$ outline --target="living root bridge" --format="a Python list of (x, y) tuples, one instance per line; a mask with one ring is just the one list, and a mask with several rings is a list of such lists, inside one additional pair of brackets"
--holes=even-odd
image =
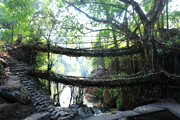
[[(126, 55), (132, 55), (138, 53), (140, 53), (143, 49), (136, 46), (132, 46), (128, 48), (114, 49), (95, 50), (79, 49), (65, 48), (57, 46), (51, 45), (49, 50), (51, 53), (67, 55), (68, 56), (72, 56), (77, 57), (81, 56), (92, 57), (112, 57)], [(32, 44), (25, 44), (17, 45), (14, 47), (15, 49), (19, 48), (26, 49), (30, 49), (43, 52), (48, 52), (48, 49), (46, 44), (41, 44), (43, 43), (37, 44), (39, 43), (36, 43)]]
[(45, 79), (49, 79), (53, 81), (58, 83), (62, 83), (68, 85), (78, 86), (87, 87), (89, 86), (94, 87), (106, 87), (111, 88), (116, 87), (120, 87), (135, 86), (145, 84), (153, 84), (151, 83), (161, 84), (163, 79), (163, 81), (168, 80), (168, 82), (176, 82), (180, 80), (180, 76), (173, 75), (169, 74), (164, 71), (142, 75), (121, 77), (117, 77), (101, 78), (82, 77), (65, 76), (63, 75), (53, 73), (55, 72), (50, 72), (39, 70), (31, 70), (29, 74), (33, 76)]

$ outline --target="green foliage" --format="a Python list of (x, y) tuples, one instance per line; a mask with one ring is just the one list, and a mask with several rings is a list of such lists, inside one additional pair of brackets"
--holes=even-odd
[(0, 39), (5, 42), (8, 42), (10, 39), (11, 34), (11, 30), (7, 29), (5, 29), (3, 33), (2, 31), (0, 34)]
[(36, 63), (35, 67), (43, 70), (46, 69), (47, 69), (47, 64), (48, 62), (47, 57), (47, 53), (38, 53), (36, 59)]
[[(19, 32), (22, 36), (26, 36), (29, 35), (29, 31), (28, 33), (30, 27), (29, 22), (30, 24), (31, 19), (33, 19), (33, 14), (36, 7), (34, 6), (35, 2), (36, 1), (30, 0), (26, 1), (22, 0), (14, 0), (16, 1), (8, 0), (4, 0), (0, 5), (1, 6), (0, 9), (5, 12), (2, 12), (0, 15), (0, 25), (7, 29), (0, 35), (1, 36), (3, 36), (0, 38), (8, 42), (9, 42), (11, 38), (11, 42), (13, 42), (12, 39), (13, 38), (14, 40), (17, 39), (17, 34), (19, 34)], [(9, 37), (4, 37), (4, 36), (8, 36)], [(26, 39), (27, 38), (23, 39), (26, 40)]]
[(99, 98), (97, 99), (102, 99), (103, 95), (103, 93), (104, 89), (102, 88), (98, 88), (98, 93), (97, 91), (96, 96)]
[[(111, 89), (107, 89), (110, 96), (109, 95), (110, 99), (114, 99), (116, 102), (116, 106), (118, 110), (122, 110), (121, 109), (123, 103), (122, 94), (119, 93), (121, 93), (121, 89), (119, 88), (115, 88)], [(103, 93), (105, 89), (103, 88), (98, 88), (98, 92), (96, 92), (96, 95), (100, 101), (101, 100), (103, 99)]]
[(116, 102), (117, 110), (121, 110), (122, 104), (123, 104), (122, 99), (123, 98), (119, 98), (115, 100), (117, 101)]
[(48, 81), (47, 80), (39, 78), (39, 80), (38, 78), (39, 82), (38, 86), (39, 84), (38, 89), (43, 92), (48, 92), (48, 86), (49, 88)]
[(174, 10), (176, 11), (174, 11), (170, 13), (169, 14), (169, 18), (171, 22), (173, 27), (178, 28), (180, 27), (180, 11)]
[(143, 3), (144, 9), (146, 12), (147, 13), (150, 9), (151, 11), (151, 5), (153, 4), (154, 0), (143, 0), (142, 5)]

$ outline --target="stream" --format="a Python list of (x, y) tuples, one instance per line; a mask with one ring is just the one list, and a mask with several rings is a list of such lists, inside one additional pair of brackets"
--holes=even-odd
[[(71, 101), (71, 102), (70, 104), (71, 94), (71, 87), (70, 87), (66, 85), (62, 91), (61, 95), (60, 93), (59, 96), (59, 100), (60, 98), (59, 102), (61, 107), (70, 107), (68, 106), (76, 103), (76, 96), (78, 96), (78, 89), (80, 88), (76, 87), (75, 88), (73, 95), (74, 96)], [(94, 115), (99, 115), (97, 114), (103, 113), (103, 110), (102, 110), (97, 106), (101, 104), (98, 100), (99, 99), (96, 99), (92, 101), (88, 101), (85, 96), (86, 95), (81, 96), (83, 97), (83, 104), (87, 105), (87, 106), (92, 108), (94, 112)], [(52, 84), (51, 87), (52, 94), (51, 97), (52, 99), (55, 93), (54, 91), (58, 91), (57, 90), (56, 84)], [(62, 84), (58, 86), (60, 87), (58, 88), (62, 88)]]
[[(65, 75), (76, 76), (80, 76), (87, 77), (89, 76), (92, 69), (91, 63), (89, 62), (87, 58), (83, 57), (77, 58), (73, 57), (69, 57), (62, 55), (55, 55), (54, 66), (54, 72), (60, 73)], [(97, 106), (101, 104), (98, 99), (96, 99), (92, 101), (88, 101), (85, 96), (87, 94), (83, 92), (85, 88), (74, 87), (73, 95), (72, 92), (72, 86), (64, 85), (60, 83), (58, 83), (58, 91), (60, 91), (59, 96), (59, 102), (61, 107), (69, 107), (69, 105), (77, 103), (77, 98), (80, 97), (82, 98), (80, 98), (83, 103), (84, 104), (93, 109), (95, 115), (99, 114), (103, 112), (103, 110), (100, 110)], [(54, 98), (54, 95), (57, 94), (57, 84), (53, 83), (51, 85), (51, 89), (52, 95), (51, 93), (51, 98)], [(80, 89), (82, 93), (79, 93)], [(71, 94), (72, 96), (72, 101), (71, 98)], [(82, 94), (82, 96), (79, 95)]]

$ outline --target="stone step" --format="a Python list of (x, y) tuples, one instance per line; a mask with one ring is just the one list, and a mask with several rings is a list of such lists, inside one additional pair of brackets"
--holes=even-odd
[(28, 89), (30, 88), (34, 88), (35, 90), (34, 86), (35, 84), (29, 81), (25, 82), (23, 82), (24, 86)]
[(35, 89), (31, 87), (30, 87), (25, 88), (30, 92), (32, 91), (33, 93)]
[(32, 98), (35, 99), (41, 97), (38, 95), (32, 95)]
[(17, 65), (15, 66), (11, 66), (10, 69), (18, 69), (16, 68), (21, 69), (26, 69), (24, 68), (28, 69), (28, 67), (26, 66), (21, 66)]
[(44, 101), (36, 103), (39, 105), (43, 105), (47, 107), (48, 107), (49, 104), (47, 102)]
[(62, 116), (64, 117), (60, 117), (56, 120), (71, 120), (73, 118), (70, 116)]
[(44, 101), (45, 99), (43, 97), (39, 97), (33, 100), (37, 101), (36, 102), (40, 103)]
[(36, 90), (31, 90), (27, 92), (31, 93), (30, 94), (37, 92)]
[(22, 77), (18, 76), (19, 78), (22, 82), (23, 83), (24, 83), (31, 81), (26, 78), (27, 77)]
[(30, 95), (34, 96), (40, 96), (40, 93), (39, 92), (35, 92)]
[[(11, 68), (8, 70), (12, 71), (9, 73), (11, 74), (19, 77), (16, 79), (20, 80), (20, 82), (25, 90), (29, 93), (30, 96), (34, 106), (34, 110), (37, 112), (48, 111), (48, 116), (50, 112), (51, 114), (51, 119), (58, 119), (65, 120), (70, 119), (72, 115), (70, 113), (63, 111), (59, 110), (61, 109), (56, 109), (52, 104), (52, 100), (46, 96), (40, 94), (40, 91), (37, 91), (36, 86), (35, 88), (36, 84), (30, 79), (32, 78), (26, 77), (26, 70), (27, 72), (30, 68), (26, 64), (18, 62), (17, 60), (12, 59), (8, 59), (9, 67)], [(26, 118), (28, 120), (33, 120), (37, 118), (35, 117), (38, 116), (45, 116), (43, 115), (37, 114), (33, 114), (33, 115)], [(36, 119), (38, 119), (38, 120), (42, 118), (41, 117)]]
[(30, 88), (28, 87), (29, 85), (32, 89), (33, 86), (35, 86), (35, 84), (29, 81), (30, 82), (25, 82), (21, 83), (27, 88)]
[(68, 118), (66, 117), (70, 118), (72, 116), (68, 115), (70, 114), (64, 111), (56, 111), (58, 112), (54, 114), (56, 115), (52, 115), (51, 118), (51, 119), (55, 119), (55, 120), (62, 117), (64, 117)]
[(24, 77), (24, 74), (19, 74), (18, 77)]
[(18, 72), (19, 71), (15, 72), (11, 71), (12, 74), (17, 74), (19, 76), (17, 77), (26, 76), (27, 72), (28, 71)]
[[(60, 112), (62, 111), (60, 111), (56, 112), (53, 116), (52, 114), (51, 119), (55, 120), (59, 119), (57, 118), (61, 116), (60, 114), (62, 114)], [(51, 114), (50, 113), (50, 115), (51, 115)]]
[(10, 69), (11, 72), (17, 72), (24, 73), (28, 71), (28, 69)]
[(36, 105), (34, 109), (36, 111), (47, 111), (47, 107), (41, 105), (40, 107), (40, 105)]
[(58, 112), (57, 109), (54, 109), (54, 111), (50, 112), (50, 116), (53, 116)]
[(47, 111), (50, 112), (54, 111), (54, 108), (52, 108)]
[[(30, 86), (24, 86), (24, 87), (31, 95), (33, 92), (36, 92), (36, 88), (34, 88)], [(31, 96), (32, 96), (32, 95)]]
[(29, 81), (26, 76), (22, 76), (24, 77), (19, 77), (19, 79), (26, 80), (28, 80)]
[(47, 107), (48, 105), (48, 103), (47, 103), (42, 100), (38, 101), (36, 101), (38, 105), (43, 105)]

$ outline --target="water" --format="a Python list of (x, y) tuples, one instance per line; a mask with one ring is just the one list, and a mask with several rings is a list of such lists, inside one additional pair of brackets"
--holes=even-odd
[[(88, 59), (84, 57), (74, 58), (76, 57), (69, 57), (62, 55), (55, 55), (54, 64), (54, 72), (59, 73), (66, 75), (75, 76), (80, 76), (87, 77), (91, 74), (90, 73), (92, 70), (91, 60)], [(61, 91), (59, 95), (59, 100), (61, 108), (62, 107), (69, 107), (69, 105), (77, 102), (77, 98), (78, 98), (80, 94), (79, 93), (79, 89), (78, 87), (74, 87), (73, 96), (70, 104), (71, 94), (71, 90), (72, 90), (70, 86), (65, 86), (64, 90), (63, 88), (64, 84), (58, 84), (59, 88), (59, 91)], [(98, 99), (94, 104), (93, 102), (89, 102), (84, 96), (82, 96), (82, 100), (83, 104), (87, 105), (88, 107), (92, 107), (95, 113), (95, 115), (102, 113), (102, 111), (97, 107), (96, 107), (98, 103)], [(55, 96), (53, 95), (57, 93), (57, 85), (53, 83), (52, 82), (51, 89), (52, 93), (51, 98), (52, 98)]]
[[(71, 94), (71, 88), (68, 86), (66, 86), (62, 84), (58, 84), (59, 90), (60, 91), (59, 96), (59, 102), (61, 107), (70, 107), (68, 106), (74, 103), (74, 101), (73, 97), (70, 104)], [(51, 91), (52, 95), (51, 93), (51, 98), (54, 99), (54, 94), (57, 94), (57, 85), (53, 83), (51, 85)], [(75, 90), (74, 93), (74, 95), (77, 94), (77, 90)], [(57, 96), (56, 98), (56, 103), (57, 101)]]
[(83, 99), (83, 103), (87, 105), (89, 107), (91, 107), (94, 112), (94, 114), (95, 116), (102, 113), (104, 112), (97, 107), (97, 104), (99, 104), (99, 102), (100, 101), (96, 100), (92, 102), (88, 101), (85, 97), (84, 95)]
[[(68, 107), (70, 103), (71, 93), (71, 89), (67, 86), (66, 86), (60, 96), (60, 101), (61, 107)], [(72, 103), (74, 101), (71, 101), (71, 105)]]
[[(71, 102), (70, 104), (71, 94), (71, 87), (67, 86), (66, 86), (63, 88), (64, 85), (62, 84), (58, 84), (59, 86), (59, 91), (61, 91), (62, 89), (62, 91), (59, 95), (59, 100), (60, 98), (59, 102), (61, 107), (69, 107), (69, 105), (76, 103), (76, 99), (79, 94), (79, 89), (78, 87), (74, 87), (73, 97), (72, 98)], [(83, 94), (82, 98), (83, 96), (83, 104), (88, 105), (86, 106), (91, 107), (94, 112), (94, 115), (99, 115), (97, 114), (103, 113), (103, 109), (102, 111), (101, 108), (97, 105), (100, 105), (100, 101), (99, 103), (98, 99), (94, 99), (96, 100), (90, 102), (90, 100), (89, 102)], [(52, 84), (51, 87), (52, 94), (51, 97), (52, 99), (55, 93), (56, 95), (57, 88), (56, 84)]]

